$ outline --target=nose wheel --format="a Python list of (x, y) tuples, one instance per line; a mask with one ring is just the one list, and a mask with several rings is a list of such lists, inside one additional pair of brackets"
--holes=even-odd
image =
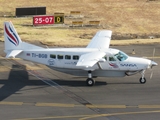
[(146, 83), (146, 79), (143, 77), (144, 78), (140, 78), (139, 80), (141, 84), (145, 84)]
[(146, 80), (144, 76), (145, 72), (145, 71), (144, 69), (141, 73), (142, 76), (139, 80), (141, 84), (147, 83), (146, 82)]

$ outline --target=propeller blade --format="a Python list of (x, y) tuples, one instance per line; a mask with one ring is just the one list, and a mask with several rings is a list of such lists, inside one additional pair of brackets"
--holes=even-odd
[(150, 77), (151, 80), (153, 76), (153, 72), (152, 70)]
[(154, 47), (152, 57), (152, 62), (154, 59), (155, 53), (155, 49)]
[(155, 51), (156, 51), (154, 47), (153, 51), (151, 65), (152, 63), (151, 67), (151, 71), (150, 78), (151, 80), (153, 76), (153, 71), (152, 67), (157, 65), (158, 64), (154, 62)]

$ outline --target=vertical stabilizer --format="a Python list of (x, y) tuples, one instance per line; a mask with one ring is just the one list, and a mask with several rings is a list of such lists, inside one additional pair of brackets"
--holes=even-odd
[(24, 42), (21, 41), (21, 39), (18, 34), (12, 23), (13, 22), (4, 22), (4, 38), (5, 50), (4, 50), (7, 54), (12, 51), (14, 50), (18, 51), (16, 50), (21, 50), (25, 51), (23, 50), (39, 49), (44, 49), (44, 48), (31, 44)]
[(5, 45), (5, 51), (17, 49), (21, 49), (21, 44), (22, 42), (19, 36), (12, 23), (13, 22), (4, 22), (4, 37), (5, 41), (4, 39)]

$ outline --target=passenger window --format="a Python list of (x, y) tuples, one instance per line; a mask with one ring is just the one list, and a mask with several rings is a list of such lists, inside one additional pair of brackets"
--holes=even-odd
[(58, 57), (57, 55), (58, 59), (63, 59), (63, 55), (58, 55)]
[(69, 55), (65, 55), (65, 59), (70, 60), (71, 58), (71, 56)]
[(109, 61), (117, 61), (113, 58), (115, 57), (109, 57)]
[(79, 60), (79, 56), (78, 55), (74, 55), (73, 58), (73, 60)]
[(56, 55), (54, 54), (50, 54), (50, 58), (56, 59)]

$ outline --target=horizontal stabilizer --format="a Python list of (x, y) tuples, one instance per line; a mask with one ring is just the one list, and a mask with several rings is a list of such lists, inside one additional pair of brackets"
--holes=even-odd
[(6, 58), (14, 58), (24, 50), (13, 50), (9, 52), (7, 52)]
[(82, 55), (79, 60), (76, 66), (82, 67), (86, 67), (86, 68), (94, 66), (96, 63), (102, 61), (103, 57), (105, 56), (105, 52), (97, 51), (98, 52), (93, 52), (85, 54)]

